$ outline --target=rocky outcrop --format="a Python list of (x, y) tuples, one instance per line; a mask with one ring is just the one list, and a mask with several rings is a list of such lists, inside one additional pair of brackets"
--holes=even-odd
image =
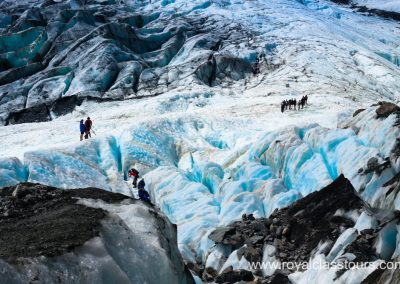
[(370, 8), (368, 7), (356, 4), (352, 4), (351, 7), (357, 11), (363, 13), (368, 13), (368, 14), (373, 16), (374, 15), (389, 19), (395, 20), (396, 21), (400, 21), (400, 13), (394, 11), (390, 11), (379, 9)]
[[(241, 221), (235, 222), (227, 227), (218, 228), (208, 236), (217, 244), (234, 250), (240, 260), (243, 256), (250, 263), (260, 263), (266, 259), (264, 255), (266, 245), (274, 249), (269, 254), (275, 261), (289, 263), (300, 263), (309, 261), (317, 252), (326, 255), (328, 261), (340, 256), (338, 248), (343, 248), (342, 254), (352, 255), (353, 262), (370, 262), (380, 259), (385, 258), (384, 253), (389, 257), (393, 252), (391, 247), (388, 252), (376, 245), (383, 238), (388, 238), (391, 224), (397, 217), (391, 213), (373, 209), (360, 198), (349, 181), (342, 175), (328, 186), (301, 199), (287, 207), (276, 211), (268, 218), (255, 218), (251, 215), (244, 214)], [(374, 216), (380, 225), (375, 228), (362, 229), (357, 233), (353, 219), (345, 212), (350, 212)], [(290, 283), (287, 275), (295, 271), (285, 270), (263, 278), (266, 283)], [(252, 270), (254, 277), (260, 280), (260, 271)], [(227, 271), (222, 271), (216, 279), (227, 276)], [(346, 270), (337, 271), (338, 279)], [(229, 271), (230, 275), (238, 275), (239, 271)], [(339, 238), (345, 241), (341, 244)], [(394, 246), (388, 243), (387, 247)]]
[(100, 98), (88, 96), (86, 97), (82, 97), (75, 95), (60, 98), (53, 102), (47, 104), (43, 103), (35, 106), (23, 109), (19, 111), (9, 113), (4, 125), (38, 122), (49, 121), (54, 117), (65, 115), (73, 111), (76, 107), (81, 105), (85, 101), (90, 101), (103, 102), (112, 100), (107, 98)]
[(321, 241), (333, 241), (337, 239), (341, 232), (341, 228), (348, 228), (354, 226), (354, 222), (347, 218), (334, 215), (339, 210), (349, 211), (362, 209), (364, 203), (358, 196), (348, 180), (341, 176), (327, 187), (317, 192), (315, 192), (301, 199), (288, 207), (275, 212), (267, 219), (256, 219), (251, 216), (243, 216), (243, 221), (239, 221), (234, 223), (227, 228), (218, 229), (209, 235), (210, 239), (218, 244), (231, 245), (238, 248), (247, 245), (243, 255), (249, 262), (256, 262), (261, 260), (262, 256), (262, 249), (265, 243), (272, 245), (277, 249), (276, 254), (277, 258), (285, 262), (294, 261), (301, 261), (308, 260), (312, 255), (313, 251)]
[[(155, 283), (156, 279), (164, 283), (194, 283), (189, 270), (185, 267), (177, 248), (176, 237), (176, 228), (169, 223), (165, 217), (147, 205), (123, 195), (109, 192), (94, 188), (63, 190), (38, 184), (23, 183), (16, 186), (4, 188), (0, 191), (0, 265), (1, 283), (52, 283), (56, 281), (74, 283), (109, 283), (110, 279), (119, 283)], [(135, 222), (140, 222), (141, 230)]]
[(394, 113), (399, 115), (400, 111), (400, 107), (393, 103), (389, 102), (379, 102), (378, 105), (379, 106), (376, 110), (377, 118), (385, 118)]
[[(395, 284), (400, 282), (400, 272), (398, 268), (396, 269), (377, 269), (361, 282), (361, 284), (373, 284), (380, 283), (391, 284)], [(397, 263), (392, 263), (394, 268), (396, 264)]]
[(218, 283), (236, 283), (242, 281), (248, 282), (254, 280), (254, 277), (250, 271), (244, 270), (234, 270), (230, 269), (221, 273), (216, 279), (215, 282)]

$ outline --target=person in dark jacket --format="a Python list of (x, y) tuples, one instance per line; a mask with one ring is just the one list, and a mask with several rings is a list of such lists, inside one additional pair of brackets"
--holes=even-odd
[(138, 190), (139, 198), (143, 201), (150, 203), (151, 203), (150, 197), (149, 193), (145, 190), (145, 184), (144, 179), (141, 179), (138, 184)]
[(84, 121), (82, 118), (80, 121), (80, 141), (82, 141), (85, 133), (86, 132), (86, 128), (84, 122)]
[(87, 117), (87, 120), (85, 122), (85, 128), (86, 126), (85, 135), (85, 139), (88, 139), (90, 137), (91, 139), (91, 133), (90, 133), (92, 126), (93, 123), (92, 122), (90, 118), (91, 117)]

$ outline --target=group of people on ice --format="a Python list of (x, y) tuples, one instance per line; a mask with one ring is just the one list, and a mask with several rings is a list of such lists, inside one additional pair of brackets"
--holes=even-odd
[(285, 110), (292, 110), (290, 109), (296, 110), (296, 109), (300, 110), (300, 108), (303, 109), (306, 104), (307, 106), (308, 96), (306, 95), (302, 97), (301, 100), (297, 101), (296, 99), (291, 99), (282, 101), (281, 104), (281, 110), (282, 114)]
[(80, 121), (80, 141), (84, 140), (82, 139), (84, 138), (86, 139), (91, 138), (91, 131), (93, 131), (92, 128), (93, 123), (89, 116), (86, 120), (85, 122), (82, 118)]

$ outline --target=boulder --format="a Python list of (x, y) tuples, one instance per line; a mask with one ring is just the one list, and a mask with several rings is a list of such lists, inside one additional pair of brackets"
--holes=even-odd
[(400, 107), (393, 103), (389, 102), (380, 102), (378, 103), (378, 107), (376, 110), (377, 118), (385, 118), (394, 113), (399, 114), (400, 112)]
[[(109, 283), (110, 279), (119, 283), (194, 283), (193, 277), (183, 262), (177, 246), (176, 229), (165, 217), (149, 205), (120, 194), (110, 192), (95, 188), (64, 190), (39, 184), (23, 183), (14, 186), (2, 188), (0, 192), (0, 267), (2, 283), (43, 283), (70, 282), (72, 278), (77, 283), (95, 282), (100, 283)], [(145, 222), (147, 226), (141, 227), (135, 226), (136, 222)], [(154, 271), (149, 273), (150, 265)]]
[(239, 270), (231, 270), (224, 272), (219, 275), (218, 276), (215, 281), (217, 283), (236, 283), (241, 281), (245, 281), (247, 282), (255, 280), (253, 275), (250, 271), (242, 269)]

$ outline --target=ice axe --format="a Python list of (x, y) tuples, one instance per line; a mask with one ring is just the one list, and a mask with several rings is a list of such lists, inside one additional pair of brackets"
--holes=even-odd
[(92, 131), (95, 136), (96, 134), (95, 132), (92, 127), (91, 131)]

